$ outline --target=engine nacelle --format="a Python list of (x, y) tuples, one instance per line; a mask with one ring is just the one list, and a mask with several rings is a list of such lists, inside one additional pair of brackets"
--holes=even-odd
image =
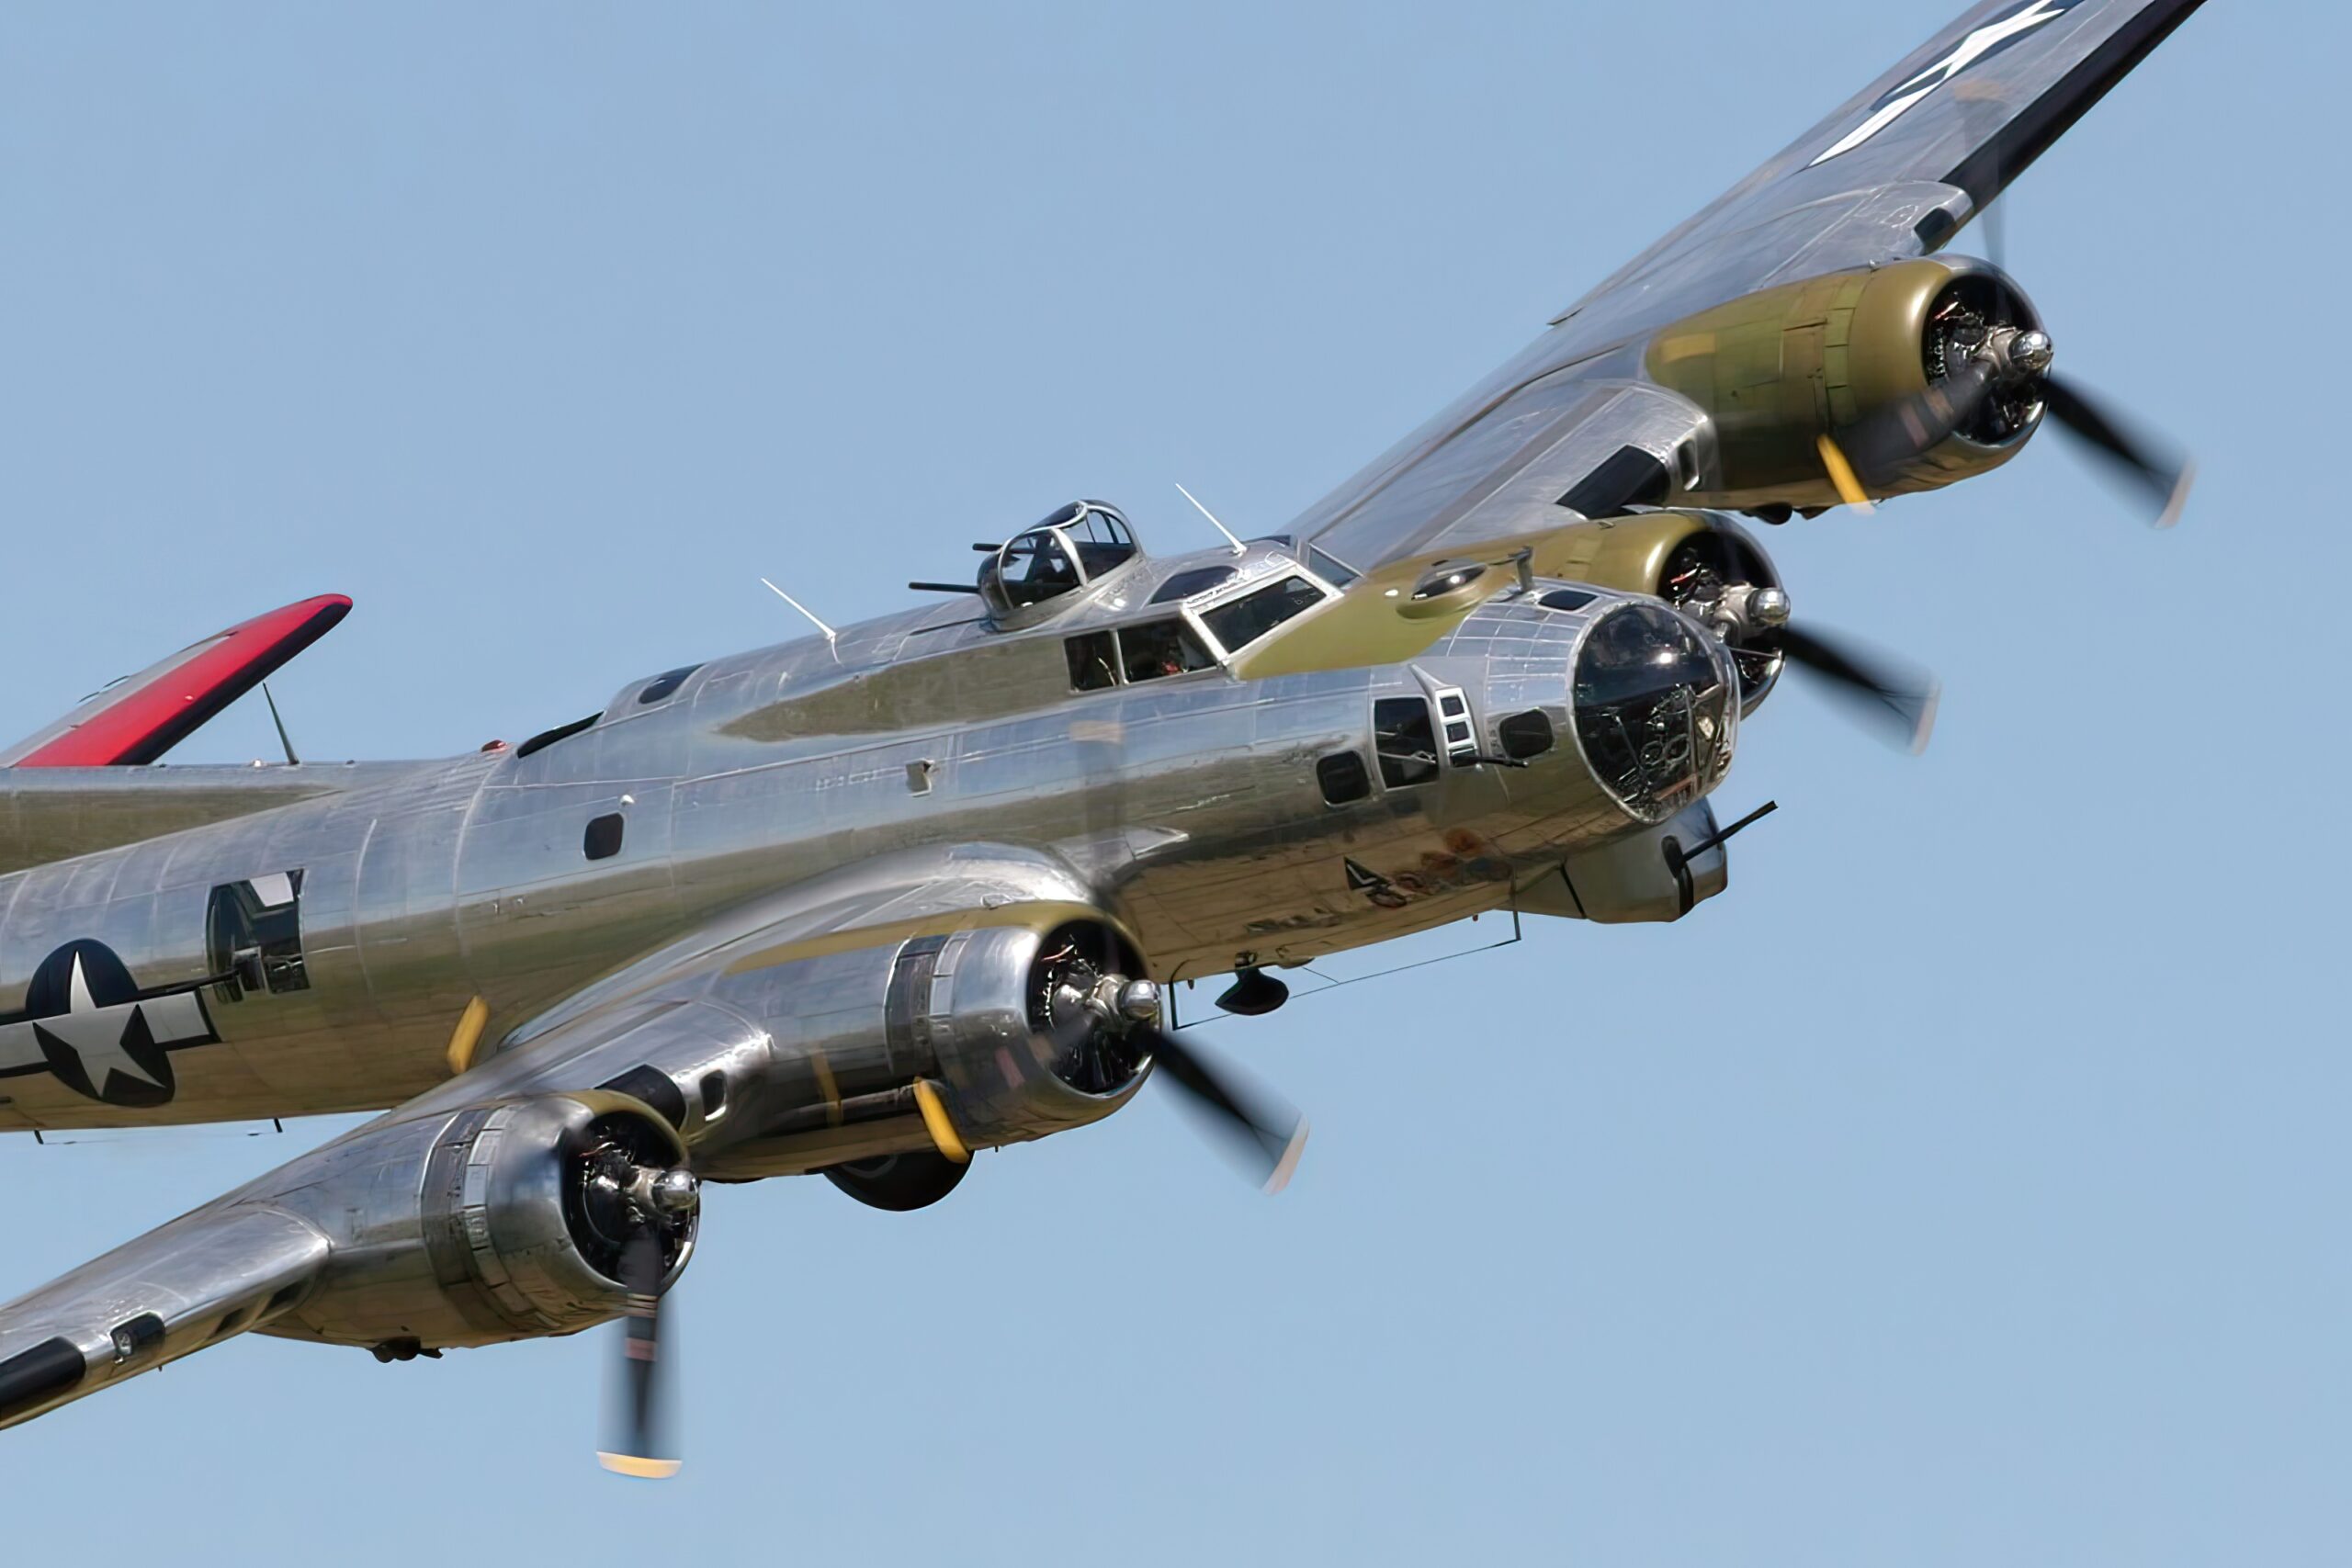
[[(696, 1168), (714, 1179), (729, 1180), (852, 1166), (897, 1153), (982, 1148), (1031, 1140), (1102, 1119), (1131, 1098), (1148, 1062), (1112, 1005), (1122, 984), (1142, 977), (1140, 956), (1115, 927), (1072, 904), (1032, 924), (980, 926), (790, 962), (730, 977), (722, 999), (769, 1029), (771, 1066), (756, 1137), (740, 1133), (697, 1145)], [(946, 1122), (934, 1127), (921, 1104), (927, 1092)]]
[(1028, 1141), (1098, 1120), (1132, 1097), (1148, 1062), (1148, 1053), (1088, 1010), (1085, 1002), (1108, 977), (1141, 977), (1141, 959), (1119, 933), (1101, 919), (1081, 915), (1046, 930), (1001, 929), (961, 932), (944, 941), (930, 968), (927, 994), (919, 974), (910, 1007), (930, 1010), (922, 1023), (934, 1043), (960, 1129), (982, 1145)]
[[(1763, 505), (1830, 506), (1840, 502), (1821, 452), (1819, 441), (1914, 398), (1963, 360), (1989, 329), (2040, 327), (2040, 319), (2015, 283), (1987, 263), (1940, 255), (1821, 276), (1758, 291), (1676, 322), (1651, 339), (1645, 359), (1647, 375), (1702, 408), (1713, 424), (1717, 468), (1713, 481), (1681, 497), (1696, 504), (1746, 509)], [(2041, 415), (2039, 395), (2028, 389), (1989, 396), (1970, 423), (1869, 487), (1889, 496), (1934, 489), (1997, 467), (2016, 455)]]
[[(603, 1090), (507, 1100), (371, 1130), (319, 1151), (318, 1177), (276, 1201), (329, 1232), (334, 1261), (300, 1303), (259, 1331), (288, 1337), (377, 1347), (436, 1348), (573, 1332), (615, 1316), (625, 1303), (619, 1258), (631, 1224), (627, 1195), (631, 1179), (682, 1165), (685, 1153), (671, 1126), (635, 1100)], [(662, 1223), (666, 1282), (682, 1271), (693, 1248), (696, 1217), (690, 1209)]]
[(1729, 647), (1739, 679), (1742, 718), (1751, 715), (1776, 683), (1784, 660), (1769, 637), (1757, 637), (1739, 614), (1741, 595), (1758, 589), (1784, 587), (1776, 566), (1753, 534), (1725, 515), (1696, 510), (1652, 512), (1558, 530), (1539, 557), (1544, 572), (1569, 580), (1659, 598), (1716, 632)]

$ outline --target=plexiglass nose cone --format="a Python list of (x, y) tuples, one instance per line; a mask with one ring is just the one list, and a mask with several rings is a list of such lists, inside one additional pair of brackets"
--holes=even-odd
[(1573, 706), (1578, 742), (1594, 774), (1630, 815), (1644, 822), (1660, 822), (1709, 792), (1726, 771), (1732, 755), (1735, 687), (1722, 646), (1694, 623), (1659, 604), (1630, 604), (1608, 614), (1589, 630), (1574, 661)]

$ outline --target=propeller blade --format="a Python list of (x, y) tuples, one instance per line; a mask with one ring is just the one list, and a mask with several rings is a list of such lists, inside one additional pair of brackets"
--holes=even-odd
[(1982, 212), (1982, 237), (1984, 257), (1996, 268), (2007, 271), (2005, 207), (1996, 198), (1988, 200)]
[(1851, 645), (1788, 626), (1778, 632), (1779, 646), (1790, 660), (1823, 677), (1876, 728), (1916, 755), (1923, 750), (1931, 733), (1939, 696), (1939, 682), (1930, 674)]
[(623, 1359), (619, 1370), (621, 1410), (616, 1446), (597, 1455), (602, 1467), (619, 1474), (659, 1480), (676, 1474), (682, 1463), (664, 1429), (669, 1380), (658, 1352), (664, 1247), (658, 1229), (649, 1222), (634, 1231), (622, 1252), (621, 1277), (628, 1294), (624, 1323)]
[(2042, 389), (2047, 413), (2094, 450), (2104, 455), (2132, 487), (2144, 492), (2155, 505), (2153, 526), (2166, 529), (2177, 520), (2194, 479), (2194, 466), (2185, 457), (2144, 437), (2127, 433), (2127, 427), (2075, 382), (2052, 376), (2044, 378)]
[[(1904, 467), (1972, 419), (1996, 383), (1995, 367), (1982, 360), (1971, 360), (1944, 380), (1849, 427), (1838, 442), (1823, 441), (1825, 462), (1842, 498), (1852, 503), (1848, 481), (1858, 476), (1862, 488), (1888, 485), (1899, 477)], [(1849, 471), (1841, 478), (1838, 461), (1842, 460)]]
[(1295, 1108), (1252, 1084), (1237, 1069), (1161, 1031), (1154, 1029), (1142, 1032), (1154, 1058), (1242, 1168), (1270, 1195), (1281, 1191), (1294, 1173), (1308, 1135), (1308, 1122)]
[[(1142, 1047), (1163, 1069), (1204, 1126), (1268, 1195), (1280, 1191), (1291, 1178), (1307, 1136), (1307, 1122), (1294, 1107), (1250, 1085), (1243, 1076), (1150, 1023), (1136, 1021), (1124, 1039), (1128, 1048)], [(1087, 720), (1071, 726), (1089, 775), (1082, 813), (1089, 847), (1097, 850), (1115, 833), (1124, 833), (1127, 787), (1124, 775), (1126, 734), (1122, 720)], [(1099, 974), (1118, 971), (1125, 963), (1108, 925), (1099, 925), (1099, 945), (1090, 956)], [(1057, 1051), (1093, 1037), (1092, 1022), (1076, 1019), (1052, 1034)], [(1377, 603), (1383, 619), (1405, 626), (1385, 601)]]
[(1833, 487), (1842, 502), (1866, 513), (1874, 510), (1873, 503), (1844, 451), (1830, 435), (1824, 434), (1817, 438), (1817, 447)]

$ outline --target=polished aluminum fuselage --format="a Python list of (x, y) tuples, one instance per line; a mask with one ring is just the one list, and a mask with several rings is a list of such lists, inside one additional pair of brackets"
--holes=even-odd
[[(1123, 921), (1163, 982), (1308, 959), (1497, 908), (1569, 852), (1638, 828), (1589, 775), (1574, 741), (1567, 700), (1571, 653), (1593, 614), (1561, 615), (1514, 592), (1491, 601), (1411, 663), (1244, 681), (1219, 670), (1073, 694), (1062, 638), (1122, 609), (1117, 602), (1025, 632), (995, 632), (962, 601), (706, 664), (671, 690), (633, 682), (592, 727), (537, 749), (509, 749), (321, 782), (334, 793), (0, 878), (0, 996), (23, 995), (35, 968), (66, 942), (91, 938), (113, 949), (144, 987), (183, 984), (218, 970), (207, 940), (208, 903), (221, 884), (300, 871), (300, 940), (308, 988), (210, 1001), (219, 1041), (175, 1055), (176, 1091), (161, 1105), (107, 1104), (42, 1075), (1, 1081), (0, 1126), (134, 1125), (356, 1111), (395, 1106), (451, 1076), (453, 1033), (477, 997), (490, 1015), (475, 1061), (577, 989), (721, 912), (862, 860), (914, 846), (996, 844), (1052, 852)], [(1442, 684), (1466, 692), (1488, 753), (1498, 716), (1532, 708), (1548, 713), (1559, 744), (1524, 770), (1449, 765), (1435, 782), (1333, 807), (1317, 785), (1317, 760), (1348, 749), (1368, 757), (1374, 698), (1422, 694)], [(164, 780), (193, 791), (311, 773), (304, 768), (168, 770)], [(617, 850), (587, 859), (589, 824), (616, 817)]]

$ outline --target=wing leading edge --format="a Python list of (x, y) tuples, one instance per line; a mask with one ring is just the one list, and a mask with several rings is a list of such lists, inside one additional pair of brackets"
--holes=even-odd
[[(11, 1426), (246, 1331), (405, 1352), (573, 1331), (622, 1310), (620, 1284), (571, 1273), (574, 1295), (514, 1285), (525, 1261), (502, 1254), (501, 1227), (523, 1210), (533, 1257), (564, 1251), (569, 1224), (519, 1193), (547, 1187), (537, 1176), (518, 1189), (491, 1179), (491, 1169), (538, 1169), (573, 1145), (532, 1144), (535, 1105), (659, 1119), (702, 1174), (744, 1179), (838, 1158), (763, 1153), (778, 1125), (803, 1138), (858, 1134), (860, 1105), (835, 1093), (855, 1084), (853, 1043), (887, 1073), (908, 1043), (878, 1031), (893, 958), (913, 935), (1045, 925), (1097, 913), (1083, 882), (1058, 859), (1027, 850), (977, 845), (858, 862), (695, 930), (463, 1063), (447, 1083), (42, 1287), (0, 1304), (0, 1427)], [(926, 1077), (890, 1102), (896, 1127), (920, 1140), (927, 1116), (955, 1103), (953, 1084)], [(805, 1036), (804, 1015), (818, 1019), (831, 1058)]]
[(1554, 320), (1549, 332), (1298, 517), (1290, 530), (1362, 571), (1431, 552), (1463, 553), (1494, 540), (1521, 539), (1582, 521), (1566, 499), (1629, 448), (1665, 470), (1706, 433), (1698, 412), (1646, 381), (1640, 348), (1667, 324), (1771, 285), (1905, 260), (1937, 251), (2200, 6), (2202, 0), (1984, 0)]
[[(1695, 310), (1794, 273), (1792, 262), (1814, 274), (1934, 252), (2037, 159), (2201, 5), (2204, 0), (1984, 0), (1717, 199), (1609, 277), (1557, 319), (1561, 323), (1623, 294), (1694, 286), (1705, 293), (1704, 274), (1723, 280)], [(1942, 200), (1931, 202), (1906, 226), (1891, 210), (1868, 222), (1870, 198), (1896, 188), (1928, 186), (1963, 193), (1968, 199), (1955, 216)], [(1692, 261), (1704, 262), (1702, 276), (1690, 276)]]
[[(1057, 854), (1014, 845), (919, 848), (843, 866), (709, 921), (498, 1040), (482, 1058), (453, 1043), (447, 1082), (0, 1309), (0, 1427), (12, 1425), (243, 1332), (369, 1348), (383, 1359), (576, 1331), (626, 1313), (643, 1319), (691, 1249), (694, 1183), (812, 1171), (886, 1154), (961, 1168), (975, 1149), (1026, 1141), (1102, 1119), (1133, 1096), (1155, 1062), (1268, 1192), (1288, 1179), (1306, 1138), (1306, 1119), (1193, 1043), (1164, 1033), (1115, 965), (1136, 956), (1076, 867)], [(649, 1228), (656, 1208), (674, 1220), (662, 1269), (635, 1272), (615, 1247), (616, 1226)], [(668, 1473), (633, 1448), (607, 1461), (634, 1474)], [(1110, 988), (1124, 1025), (1082, 999), (1085, 985)]]

